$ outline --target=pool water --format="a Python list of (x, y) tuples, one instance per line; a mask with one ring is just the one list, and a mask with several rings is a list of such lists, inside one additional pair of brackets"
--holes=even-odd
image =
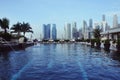
[(89, 47), (91, 46), (82, 45), (79, 43), (74, 43), (72, 44), (38, 44), (31, 47), (27, 48), (24, 50), (16, 51), (12, 51), (8, 53), (2, 53), (1, 51), (0, 58), (0, 80), (119, 80), (120, 78), (120, 55), (113, 52), (106, 52), (103, 50), (99, 50)]

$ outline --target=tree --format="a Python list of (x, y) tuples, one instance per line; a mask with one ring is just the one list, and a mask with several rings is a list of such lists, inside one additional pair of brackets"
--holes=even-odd
[(100, 39), (101, 35), (100, 34), (101, 31), (98, 27), (96, 30), (95, 28), (93, 32), (94, 38)]
[(26, 32), (30, 32), (33, 33), (32, 28), (31, 28), (29, 23), (24, 23), (23, 21), (22, 27), (22, 31), (24, 35), (24, 37)]
[(101, 43), (100, 40), (101, 35), (100, 34), (101, 31), (98, 27), (97, 29), (93, 29), (95, 30), (93, 31), (96, 44), (96, 48), (100, 48)]
[(1, 19), (0, 20), (0, 25), (3, 30), (4, 28), (4, 33), (7, 33), (7, 29), (9, 29), (9, 20), (7, 18), (3, 18)]
[(22, 32), (22, 26), (20, 25), (23, 25), (19, 22), (15, 24), (11, 27), (11, 30), (14, 30), (12, 33), (14, 32), (19, 34), (17, 35), (20, 36), (20, 32)]

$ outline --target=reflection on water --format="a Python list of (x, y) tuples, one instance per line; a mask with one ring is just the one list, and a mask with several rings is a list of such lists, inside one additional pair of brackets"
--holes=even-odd
[(85, 45), (75, 43), (73, 44), (40, 44), (30, 47), (25, 50), (17, 51), (16, 53), (12, 52), (1, 52), (0, 55), (0, 80), (119, 80), (120, 76), (119, 77), (120, 69), (120, 54), (111, 51), (110, 53), (106, 52), (103, 50), (98, 50)]

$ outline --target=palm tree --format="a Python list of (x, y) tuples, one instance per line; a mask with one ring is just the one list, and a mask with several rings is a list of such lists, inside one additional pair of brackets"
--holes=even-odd
[(22, 32), (22, 26), (20, 25), (23, 25), (19, 22), (18, 22), (12, 26), (11, 29), (11, 30), (15, 30), (11, 32), (14, 33), (12, 32), (18, 33), (18, 36), (20, 36), (20, 32)]
[(26, 32), (30, 32), (33, 33), (32, 28), (31, 28), (29, 23), (24, 23), (23, 21), (22, 27), (22, 31), (24, 35), (24, 37)]
[(3, 30), (4, 28), (4, 33), (7, 33), (7, 29), (9, 29), (9, 20), (7, 18), (3, 18), (1, 19), (0, 20), (0, 25)]

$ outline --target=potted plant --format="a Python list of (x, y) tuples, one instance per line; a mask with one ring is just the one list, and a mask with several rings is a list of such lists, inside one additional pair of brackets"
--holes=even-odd
[(94, 47), (95, 45), (95, 39), (91, 39), (91, 47)]
[(118, 39), (117, 42), (116, 48), (119, 53), (120, 51), (120, 39)]
[(93, 30), (93, 35), (95, 39), (97, 49), (98, 47), (99, 49), (101, 44), (100, 41), (101, 34), (100, 36), (101, 29), (97, 28)]
[(106, 39), (104, 43), (104, 50), (106, 51), (110, 51), (110, 40), (108, 39)]
[(96, 48), (100, 48), (101, 44), (100, 39), (98, 37), (96, 40)]

